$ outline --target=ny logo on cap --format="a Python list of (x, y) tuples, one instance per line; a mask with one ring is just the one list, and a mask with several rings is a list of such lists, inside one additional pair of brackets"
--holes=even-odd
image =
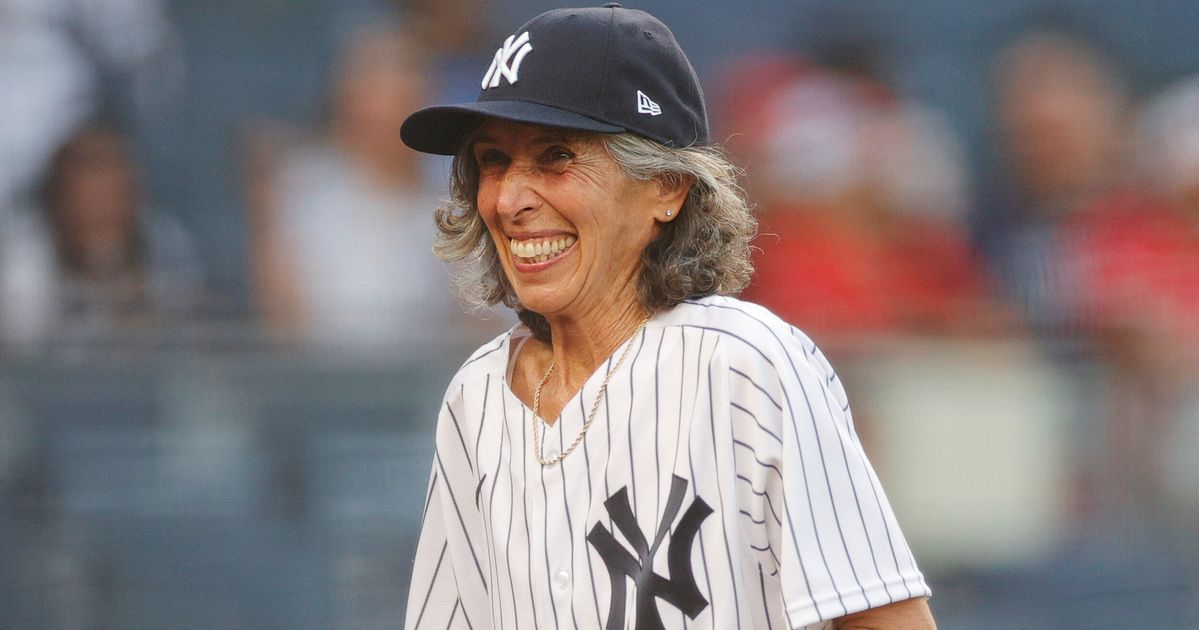
[(492, 62), (482, 81), (482, 89), (498, 87), (502, 76), (508, 80), (509, 84), (515, 84), (518, 80), (519, 68), (525, 56), (533, 49), (529, 41), (529, 33), (526, 31), (518, 37), (514, 35), (508, 37), (503, 46), (497, 50)]

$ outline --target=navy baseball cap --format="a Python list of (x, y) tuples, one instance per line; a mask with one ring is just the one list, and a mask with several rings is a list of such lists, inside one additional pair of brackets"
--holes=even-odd
[(645, 12), (610, 3), (601, 8), (555, 9), (534, 17), (504, 41), (481, 78), (481, 90), (475, 102), (424, 108), (410, 115), (401, 126), (401, 138), (409, 147), (423, 152), (445, 155), (457, 154), (481, 120), (490, 118), (602, 133), (632, 132), (673, 148), (709, 144), (709, 129), (703, 95), (697, 76), (671, 31), (659, 20)]

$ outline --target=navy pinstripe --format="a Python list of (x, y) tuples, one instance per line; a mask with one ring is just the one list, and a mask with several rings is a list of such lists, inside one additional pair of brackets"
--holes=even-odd
[[(761, 308), (732, 298), (710, 297), (690, 301), (657, 315), (629, 342), (629, 358), (609, 384), (592, 429), (575, 454), (546, 468), (534, 462), (529, 445), (530, 410), (506, 385), (510, 351), (527, 332), (519, 327), (481, 348), (459, 370), (442, 404), (406, 627), (533, 630), (607, 626), (613, 613), (620, 628), (638, 630), (641, 615), (655, 613), (667, 629), (816, 629), (843, 613), (929, 593), (856, 436), (842, 385), (810, 339)], [(546, 430), (545, 444), (562, 449), (585, 420), (614, 359), (607, 358)], [(684, 584), (690, 572), (701, 599), (688, 605), (663, 598), (653, 583)], [(714, 512), (686, 526), (679, 515), (700, 500)], [(607, 501), (623, 491), (633, 522), (619, 521)], [(645, 541), (664, 531), (661, 547), (632, 547), (628, 527), (636, 527)], [(615, 548), (592, 545), (587, 534), (594, 529), (614, 534)], [(683, 502), (663, 500), (672, 483), (684, 483)], [(610, 601), (622, 580), (623, 606)]]

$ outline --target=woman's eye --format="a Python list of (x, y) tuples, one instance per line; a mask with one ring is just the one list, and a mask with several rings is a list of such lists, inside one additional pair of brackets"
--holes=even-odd
[(554, 146), (548, 149), (545, 154), (545, 159), (550, 162), (563, 162), (568, 161), (574, 158), (574, 153), (567, 148)]
[(499, 165), (504, 163), (505, 157), (503, 153), (494, 149), (486, 149), (476, 153), (476, 161), (479, 167), (485, 167)]

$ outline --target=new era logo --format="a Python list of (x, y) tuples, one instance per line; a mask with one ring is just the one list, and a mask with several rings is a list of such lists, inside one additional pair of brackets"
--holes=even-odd
[(653, 116), (661, 115), (662, 111), (659, 105), (653, 101), (645, 94), (639, 90), (637, 92), (637, 112), (643, 114), (649, 114)]
[(510, 84), (515, 84), (518, 80), (519, 67), (527, 54), (533, 49), (529, 41), (529, 33), (526, 31), (518, 37), (514, 35), (508, 37), (503, 46), (497, 51), (489, 68), (482, 81), (482, 89), (498, 87), (500, 83), (501, 77), (506, 78)]

